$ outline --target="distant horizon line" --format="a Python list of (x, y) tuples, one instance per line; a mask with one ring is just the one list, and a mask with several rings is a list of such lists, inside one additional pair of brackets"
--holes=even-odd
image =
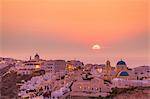
[[(105, 64), (105, 63), (108, 59), (111, 63), (112, 64), (112, 60), (111, 62), (110, 58), (104, 59), (106, 60), (102, 62), (104, 63), (98, 62), (100, 63), (96, 62), (90, 62), (86, 61), (86, 62), (81, 59), (77, 58), (71, 59), (57, 58), (53, 58), (49, 59), (47, 58), (45, 59), (41, 58), (39, 59), (46, 60), (63, 60), (67, 61), (71, 60), (75, 60), (83, 62), (85, 64), (94, 64), (92, 65), (96, 64), (94, 65), (98, 64), (96, 65)], [(23, 59), (16, 58), (9, 56), (0, 56), (0, 58), (8, 58), (16, 60), (26, 61), (30, 60), (30, 57), (25, 59), (21, 58)], [(126, 62), (124, 58), (120, 58), (120, 59), (117, 60), (119, 61), (113, 62), (115, 65), (111, 65), (113, 66), (117, 66), (116, 65), (117, 62), (122, 60)], [(129, 66), (131, 68), (138, 67), (136, 66), (135, 65), (136, 65), (138, 64), (134, 64), (134, 65), (135, 66), (131, 67), (133, 66), (128, 64), (126, 65)], [(141, 66), (150, 66), (149, 64), (144, 64), (142, 65), (142, 64), (138, 66)], [(34, 59), (33, 57), (32, 59)], [(134, 63), (134, 62), (133, 61), (133, 63)]]

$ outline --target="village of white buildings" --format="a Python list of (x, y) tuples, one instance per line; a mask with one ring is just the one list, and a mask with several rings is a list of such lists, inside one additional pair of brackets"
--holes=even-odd
[(6, 67), (6, 66), (11, 65), (11, 67), (8, 72), (0, 76), (6, 75), (9, 72), (15, 72), (19, 76), (23, 76), (30, 75), (33, 77), (29, 80), (23, 80), (20, 82), (16, 83), (19, 88), (18, 97), (22, 98), (23, 99), (66, 99), (65, 97), (69, 96), (70, 97), (74, 96), (105, 97), (109, 96), (112, 91), (113, 88), (121, 88), (142, 87), (150, 87), (150, 66), (139, 66), (134, 68), (130, 68), (123, 59), (116, 62), (116, 66), (112, 66), (110, 61), (108, 60), (103, 64), (85, 64), (82, 62), (78, 60), (71, 60), (67, 61), (63, 60), (47, 60), (41, 59), (39, 55), (37, 53), (32, 60), (31, 56), (30, 59), (26, 61), (12, 59), (10, 58), (0, 58), (0, 69)]

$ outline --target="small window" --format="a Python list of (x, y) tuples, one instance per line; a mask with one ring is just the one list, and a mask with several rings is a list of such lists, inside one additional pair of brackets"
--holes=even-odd
[(100, 91), (101, 93), (101, 89), (100, 87)]
[(144, 74), (142, 71), (141, 74)]

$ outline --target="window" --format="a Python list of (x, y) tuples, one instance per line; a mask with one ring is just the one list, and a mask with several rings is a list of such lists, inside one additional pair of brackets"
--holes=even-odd
[(79, 88), (81, 89), (83, 87), (80, 86)]
[(100, 91), (101, 93), (101, 89), (100, 87)]
[(98, 88), (95, 89), (98, 90)]

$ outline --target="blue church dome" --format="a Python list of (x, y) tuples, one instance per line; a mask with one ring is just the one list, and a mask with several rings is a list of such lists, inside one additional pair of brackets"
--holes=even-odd
[(124, 71), (120, 73), (119, 76), (129, 76), (129, 74), (125, 71)]
[(117, 64), (118, 65), (126, 65), (126, 63), (125, 62), (121, 60), (122, 61), (118, 61)]

